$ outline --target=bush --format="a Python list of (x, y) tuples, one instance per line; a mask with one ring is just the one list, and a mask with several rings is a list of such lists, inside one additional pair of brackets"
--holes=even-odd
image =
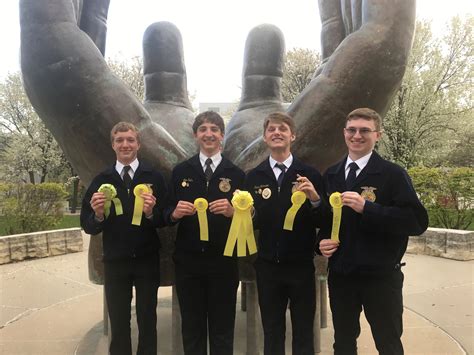
[(50, 229), (54, 226), (61, 220), (63, 213), (63, 202), (67, 194), (62, 184), (54, 183), (44, 183), (40, 184), (0, 184), (0, 212), (3, 216), (6, 224), (5, 229), (10, 234), (26, 233)]
[(414, 186), (422, 202), (427, 209), (430, 215), (430, 226), (454, 229), (468, 229), (474, 221), (474, 213), (473, 209), (474, 203), (474, 169), (466, 167), (460, 168), (433, 168), (418, 167), (409, 169), (409, 174), (413, 181)]

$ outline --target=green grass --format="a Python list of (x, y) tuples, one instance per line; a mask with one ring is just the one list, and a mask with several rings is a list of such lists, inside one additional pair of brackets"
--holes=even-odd
[[(69, 228), (80, 227), (80, 224), (79, 215), (64, 215), (62, 219), (59, 223), (59, 224), (51, 228), (49, 228), (49, 230), (60, 229)], [(0, 216), (0, 236), (8, 235), (7, 230), (8, 224), (6, 219), (4, 216)]]
[(60, 229), (69, 228), (80, 227), (80, 222), (79, 215), (64, 215), (62, 219), (56, 227), (53, 228), (56, 229)]

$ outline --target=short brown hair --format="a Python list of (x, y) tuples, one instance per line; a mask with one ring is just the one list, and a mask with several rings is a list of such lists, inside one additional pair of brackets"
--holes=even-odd
[(348, 121), (350, 121), (354, 119), (361, 119), (370, 120), (374, 121), (374, 124), (377, 131), (380, 131), (382, 127), (382, 119), (380, 115), (375, 111), (373, 109), (367, 108), (358, 108), (349, 113), (346, 118), (346, 126)]
[(294, 134), (295, 130), (295, 124), (293, 118), (289, 115), (285, 113), (281, 112), (275, 112), (270, 114), (265, 118), (263, 126), (263, 132), (265, 135), (265, 132), (270, 122), (271, 121), (279, 123), (284, 123), (288, 125), (292, 134)]
[(222, 134), (224, 134), (225, 128), (224, 121), (223, 119), (217, 112), (213, 111), (206, 111), (201, 113), (196, 116), (192, 127), (194, 134), (196, 134), (198, 129), (203, 123), (207, 122), (215, 125), (218, 126), (221, 131)]
[(136, 126), (131, 123), (122, 121), (113, 126), (111, 130), (110, 135), (111, 142), (113, 145), (114, 141), (114, 137), (116, 133), (121, 132), (126, 132), (130, 130), (136, 133), (137, 141), (140, 142), (140, 139), (139, 132)]

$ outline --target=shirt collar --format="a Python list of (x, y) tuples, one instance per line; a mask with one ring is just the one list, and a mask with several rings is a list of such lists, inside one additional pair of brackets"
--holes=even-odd
[(222, 160), (222, 157), (221, 152), (219, 152), (214, 155), (210, 157), (207, 156), (201, 152), (199, 154), (199, 159), (201, 164), (204, 170), (206, 161), (209, 157), (212, 161), (211, 168), (215, 168), (214, 169), (219, 165)]
[[(132, 174), (134, 174), (136, 171), (139, 165), (139, 162), (137, 158), (134, 161), (128, 165), (131, 167)], [(126, 166), (117, 160), (115, 166), (115, 168), (119, 175), (123, 174), (122, 173), (123, 167)]]
[(348, 156), (346, 161), (345, 170), (347, 171), (349, 168), (349, 164), (353, 162), (354, 162), (358, 165), (359, 169), (357, 170), (361, 170), (364, 169), (368, 162), (372, 154), (372, 150), (370, 153), (354, 161), (349, 158), (351, 157)]
[[(293, 161), (293, 157), (291, 153), (290, 153), (289, 157), (284, 161), (282, 162), (285, 166), (287, 170), (291, 165)], [(270, 154), (269, 159), (270, 166), (271, 166), (273, 170), (278, 162), (274, 159), (273, 159)]]

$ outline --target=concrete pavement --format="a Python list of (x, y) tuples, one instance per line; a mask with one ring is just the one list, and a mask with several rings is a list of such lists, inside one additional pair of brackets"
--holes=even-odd
[[(102, 354), (107, 354), (107, 338), (102, 335), (102, 287), (89, 282), (87, 267), (87, 249), (89, 237), (84, 238), (84, 252), (28, 261), (0, 266), (0, 355)], [(406, 354), (474, 354), (474, 333), (473, 329), (474, 303), (474, 261), (464, 262), (420, 255), (406, 255), (404, 297), (405, 307), (403, 340)], [(158, 326), (160, 354), (170, 354), (171, 324), (171, 288), (167, 287), (159, 290)], [(245, 354), (245, 315), (237, 306), (235, 354)], [(359, 348), (359, 354), (372, 354), (376, 353), (367, 323), (363, 320)], [(322, 330), (322, 354), (332, 354), (332, 328), (329, 315), (328, 328)], [(291, 332), (287, 331), (287, 345), (291, 343)], [(133, 321), (133, 333), (136, 337), (135, 318)], [(289, 346), (287, 353), (291, 353)]]

